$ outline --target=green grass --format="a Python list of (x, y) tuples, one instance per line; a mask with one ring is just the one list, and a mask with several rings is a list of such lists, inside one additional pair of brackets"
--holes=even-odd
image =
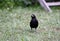
[[(51, 13), (49, 13), (44, 10), (40, 7), (37, 7), (33, 8), (35, 7), (31, 7), (25, 8), (19, 7), (17, 8), (11, 10), (13, 11), (9, 11), (5, 9), (3, 10), (0, 9), (0, 41), (60, 41), (60, 12), (59, 8), (54, 9), (56, 8), (52, 8), (53, 12)], [(29, 23), (31, 19), (31, 14), (35, 14), (39, 22), (39, 25), (36, 31), (35, 33), (35, 31), (31, 31), (30, 28)]]

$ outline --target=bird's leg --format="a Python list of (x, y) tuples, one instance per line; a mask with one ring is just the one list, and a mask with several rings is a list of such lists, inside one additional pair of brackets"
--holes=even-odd
[(32, 31), (32, 28), (31, 29)]
[(36, 31), (36, 28), (35, 29)]
[(35, 33), (36, 31), (37, 27), (36, 29), (35, 27)]

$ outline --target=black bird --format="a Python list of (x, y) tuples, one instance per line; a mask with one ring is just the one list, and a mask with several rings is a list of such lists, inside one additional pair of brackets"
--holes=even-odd
[(38, 26), (38, 20), (37, 20), (35, 15), (33, 13), (31, 16), (30, 26), (32, 31), (32, 28), (36, 28), (34, 29), (36, 30)]

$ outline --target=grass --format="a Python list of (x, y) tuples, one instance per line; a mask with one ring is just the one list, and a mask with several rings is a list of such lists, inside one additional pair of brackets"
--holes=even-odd
[[(31, 7), (25, 8), (19, 7), (17, 8), (11, 10), (13, 11), (9, 11), (8, 9), (1, 10), (0, 8), (0, 41), (60, 41), (60, 12), (59, 8), (54, 9), (56, 8), (52, 8), (53, 12), (51, 13), (49, 13), (44, 10), (40, 7)], [(30, 28), (29, 23), (31, 19), (31, 14), (35, 14), (39, 22), (39, 25), (36, 31), (35, 33), (35, 31), (31, 31)]]

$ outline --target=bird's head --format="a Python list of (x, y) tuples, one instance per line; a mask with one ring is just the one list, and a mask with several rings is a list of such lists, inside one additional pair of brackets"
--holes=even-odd
[(31, 16), (32, 18), (36, 18), (36, 17), (33, 13)]

